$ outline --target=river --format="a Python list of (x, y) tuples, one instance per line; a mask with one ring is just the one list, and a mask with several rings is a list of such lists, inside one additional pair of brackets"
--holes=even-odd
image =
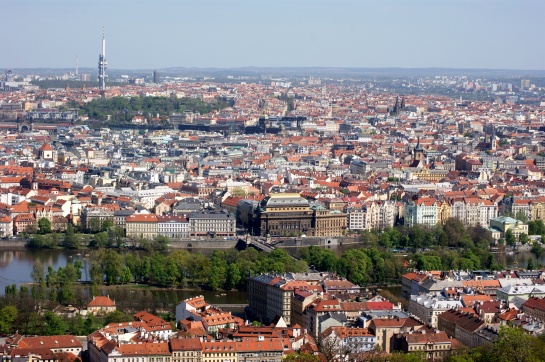
[[(36, 249), (17, 248), (9, 249), (0, 249), (0, 295), (4, 294), (6, 286), (14, 284), (18, 286), (24, 283), (33, 282), (30, 275), (32, 271), (34, 263), (38, 261), (46, 267), (51, 266), (55, 269), (62, 266), (65, 266), (68, 260), (81, 260), (85, 268), (82, 272), (82, 281), (89, 281), (89, 265), (86, 255), (87, 251)], [(215, 304), (244, 304), (247, 300), (246, 292), (233, 291), (221, 293), (210, 291), (188, 290), (178, 290), (169, 292), (176, 292), (179, 301), (197, 295), (204, 295), (209, 302)], [(496, 254), (499, 261), (503, 263), (509, 268), (525, 268), (529, 258), (536, 260), (535, 256), (529, 252), (520, 252), (512, 255)], [(334, 247), (335, 253), (340, 255), (345, 249), (353, 246), (344, 246)], [(293, 254), (299, 254), (297, 248), (290, 248), (286, 251)], [(213, 250), (207, 249), (198, 251), (204, 254), (209, 254)], [(539, 261), (541, 264), (545, 265), (545, 254)], [(140, 253), (141, 251), (129, 251)]]

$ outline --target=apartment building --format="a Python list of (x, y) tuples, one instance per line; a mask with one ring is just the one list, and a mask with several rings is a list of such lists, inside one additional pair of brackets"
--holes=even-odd
[(363, 205), (363, 210), (365, 214), (364, 228), (367, 230), (381, 230), (389, 228), (394, 226), (397, 215), (396, 216), (397, 210), (395, 201), (371, 201), (367, 202)]
[(306, 321), (305, 310), (307, 306), (311, 303), (318, 297), (317, 293), (307, 290), (303, 289), (299, 289), (294, 291), (293, 295), (291, 297), (291, 320), (290, 325), (293, 326), (299, 325), (302, 329), (306, 329)]
[(409, 303), (408, 311), (424, 323), (433, 327), (433, 328), (437, 328), (438, 321), (437, 320), (438, 316), (447, 310), (459, 308), (463, 307), (462, 303), (458, 300), (449, 300), (446, 298), (439, 295), (411, 295)]
[(411, 227), (418, 224), (421, 225), (426, 225), (433, 226), (437, 224), (437, 201), (433, 198), (421, 198), (417, 200), (412, 200), (408, 202), (405, 206), (404, 215), (404, 225)]
[(200, 338), (173, 338), (169, 340), (170, 346), (172, 353), (172, 362), (201, 362), (202, 358), (202, 344)]
[(397, 343), (399, 349), (405, 353), (416, 352), (420, 352), (424, 353), (426, 361), (440, 361), (445, 359), (450, 355), (452, 350), (456, 347), (456, 343), (443, 331), (435, 330), (428, 328), (423, 328), (415, 333), (404, 333), (399, 335)]
[(236, 219), (233, 214), (217, 213), (192, 213), (189, 217), (189, 234), (191, 236), (232, 237), (236, 236)]
[(257, 315), (261, 316), (262, 320), (267, 323), (272, 322), (277, 315), (281, 316), (288, 325), (291, 321), (291, 301), (295, 289), (303, 289), (307, 288), (309, 284), (305, 280), (288, 279), (270, 274), (252, 277), (248, 279), (248, 300), (250, 310)]
[(479, 225), (486, 228), (490, 223), (490, 219), (497, 217), (498, 213), (498, 207), (497, 203), (487, 200), (480, 199), (476, 197), (474, 198), (459, 198), (451, 200), (451, 216), (459, 220), (466, 225), (473, 227)]
[[(356, 354), (368, 352), (374, 349), (376, 344), (376, 337), (365, 328), (350, 328), (342, 326), (344, 327), (331, 327), (325, 330), (322, 334), (322, 338), (325, 342), (324, 343), (333, 347), (333, 351), (346, 351), (352, 354)], [(340, 358), (344, 356), (336, 356)]]
[(158, 222), (158, 235), (168, 237), (173, 239), (180, 238), (185, 238), (189, 237), (189, 223), (187, 219), (182, 216), (174, 216), (170, 215), (168, 216), (157, 216)]
[(365, 217), (366, 215), (365, 211), (356, 209), (349, 209), (348, 212), (348, 219), (347, 226), (349, 230), (364, 230), (366, 225), (365, 221)]
[(158, 219), (157, 215), (153, 214), (134, 214), (126, 217), (126, 237), (153, 239), (158, 235)]
[(110, 209), (106, 208), (92, 207), (94, 208), (88, 207), (82, 209), (80, 218), (81, 224), (84, 230), (92, 232), (97, 232), (101, 230), (104, 222), (109, 221), (114, 225), (114, 211)]
[(313, 213), (312, 227), (314, 231), (312, 235), (317, 237), (340, 236), (346, 234), (347, 224), (347, 215), (339, 210), (328, 210), (321, 206), (312, 207)]

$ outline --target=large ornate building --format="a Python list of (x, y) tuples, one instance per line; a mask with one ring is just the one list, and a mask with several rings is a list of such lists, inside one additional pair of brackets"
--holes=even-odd
[(281, 193), (270, 195), (261, 201), (253, 218), (254, 232), (256, 235), (267, 236), (290, 236), (294, 237), (303, 235), (310, 236), (340, 236), (345, 233), (347, 226), (347, 215), (339, 210), (330, 210), (320, 206), (310, 206), (308, 201), (296, 193)]

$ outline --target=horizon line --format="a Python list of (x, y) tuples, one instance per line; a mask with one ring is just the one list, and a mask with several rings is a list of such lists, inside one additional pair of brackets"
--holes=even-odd
[[(438, 66), (426, 67), (404, 67), (400, 66), (378, 67), (339, 66), (255, 66), (249, 65), (247, 66), (219, 67), (215, 66), (204, 67), (190, 66), (178, 66), (142, 68), (109, 68), (110, 71), (117, 70), (115, 71), (126, 70), (132, 71), (141, 70), (158, 70), (181, 69), (200, 69), (204, 70), (208, 69), (219, 70), (257, 69), (336, 69), (359, 70), (450, 70), (495, 71), (529, 71), (534, 72), (545, 71), (545, 68), (541, 69), (500, 68), (481, 68), (477, 67), (473, 68), (469, 67), (442, 67)], [(26, 70), (30, 69), (41, 70), (64, 70), (75, 69), (75, 67), (10, 67), (0, 66), (0, 69), (13, 70)], [(83, 66), (79, 65), (78, 69), (95, 69), (95, 66)]]

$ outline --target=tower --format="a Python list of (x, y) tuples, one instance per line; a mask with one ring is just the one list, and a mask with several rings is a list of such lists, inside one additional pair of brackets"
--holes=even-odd
[(499, 145), (500, 138), (497, 136), (495, 127), (494, 129), (493, 127), (492, 135), (490, 139), (490, 150), (492, 151), (496, 151)]
[(37, 190), (38, 188), (38, 184), (36, 176), (36, 171), (34, 171), (32, 175), (31, 189), (33, 190)]
[(77, 78), (78, 74), (78, 56), (76, 53), (76, 62), (75, 75)]
[(424, 156), (424, 151), (420, 143), (420, 137), (418, 137), (418, 141), (413, 151), (413, 159), (414, 161), (418, 161), (423, 160)]
[(158, 82), (159, 84), (159, 79), (160, 73), (159, 75), (159, 70), (156, 69), (153, 73), (153, 83), (157, 84)]
[(105, 38), (104, 29), (103, 27), (102, 48), (102, 52), (99, 56), (98, 69), (98, 80), (100, 85), (100, 89), (102, 96), (104, 96), (106, 88), (105, 81), (107, 76), (106, 73), (107, 62), (105, 54)]
[(399, 106), (399, 96), (397, 96), (396, 99), (393, 110), (392, 114), (393, 113), (394, 115), (398, 115), (399, 111), (400, 111)]

